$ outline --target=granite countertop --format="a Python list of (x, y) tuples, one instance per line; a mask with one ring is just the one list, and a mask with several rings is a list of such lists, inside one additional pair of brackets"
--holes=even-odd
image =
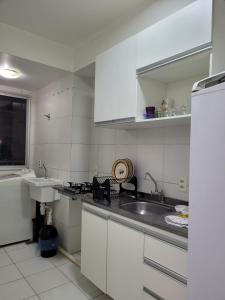
[[(151, 215), (140, 215), (132, 213), (126, 210), (120, 208), (119, 206), (124, 203), (131, 202), (131, 198), (128, 196), (123, 196), (117, 197), (111, 200), (111, 204), (107, 201), (94, 200), (92, 194), (86, 194), (82, 196), (82, 201), (89, 204), (111, 212), (128, 218), (148, 225), (153, 226), (158, 228), (178, 235), (184, 237), (188, 237), (188, 228), (179, 227), (167, 224), (164, 219), (166, 215), (172, 214), (176, 215), (177, 213), (173, 209), (174, 205), (179, 204), (186, 204), (186, 202), (170, 198), (166, 198), (166, 202), (167, 206), (171, 208), (171, 212), (169, 212), (162, 214), (155, 213), (151, 213)], [(59, 187), (55, 187), (59, 192), (76, 200), (76, 195), (72, 195), (64, 191)]]

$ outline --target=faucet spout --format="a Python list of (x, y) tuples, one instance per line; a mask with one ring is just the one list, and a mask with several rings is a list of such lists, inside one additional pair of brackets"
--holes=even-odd
[(148, 172), (145, 173), (145, 178), (143, 179), (147, 179), (148, 176), (153, 183), (154, 183), (155, 187), (155, 194), (158, 198), (158, 199), (161, 203), (165, 203), (165, 197), (162, 189), (159, 193), (158, 185), (156, 181), (152, 175)]
[(143, 179), (147, 179), (147, 176), (151, 179), (155, 186), (155, 192), (158, 193), (159, 192), (158, 189), (158, 185), (156, 181), (152, 175), (148, 172), (145, 173), (145, 178)]
[(44, 170), (44, 178), (47, 178), (47, 169), (44, 163), (43, 162), (42, 167)]

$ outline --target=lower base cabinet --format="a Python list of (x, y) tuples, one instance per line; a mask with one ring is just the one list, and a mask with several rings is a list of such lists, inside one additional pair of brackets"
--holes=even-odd
[(144, 286), (151, 292), (149, 294), (153, 293), (152, 294), (153, 299), (154, 299), (153, 295), (155, 295), (155, 299), (160, 300), (186, 300), (187, 298), (187, 286), (181, 282), (156, 269), (145, 264), (143, 265), (144, 271), (143, 282)]
[(98, 213), (95, 214), (91, 212), (82, 209), (82, 227), (81, 250), (81, 273), (96, 285), (100, 289), (106, 294), (106, 271), (107, 249), (107, 217)]
[(115, 300), (187, 300), (186, 259), (187, 252), (185, 247), (181, 247), (174, 236), (173, 241), (167, 237), (167, 233), (157, 236), (150, 236), (141, 229), (141, 224), (139, 225), (126, 220), (122, 217), (107, 214), (103, 209), (95, 209), (86, 205), (82, 211), (81, 268), (81, 273), (96, 285), (96, 286)]
[(120, 224), (114, 221), (110, 220), (108, 222), (108, 244), (107, 267), (107, 292), (113, 299), (118, 300), (138, 300), (142, 298), (142, 270), (143, 256), (144, 238), (144, 234), (136, 230)]

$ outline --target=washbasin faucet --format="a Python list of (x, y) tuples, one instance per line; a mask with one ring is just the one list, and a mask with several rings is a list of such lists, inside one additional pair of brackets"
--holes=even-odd
[(47, 169), (44, 163), (43, 162), (42, 167), (44, 170), (44, 178), (47, 178)]
[(150, 172), (146, 172), (145, 175), (144, 179), (146, 180), (148, 176), (150, 179), (154, 184), (155, 186), (155, 193), (158, 197), (160, 202), (163, 203), (165, 203), (165, 199), (164, 194), (162, 189), (159, 193), (158, 185), (156, 181), (152, 175), (151, 176)]

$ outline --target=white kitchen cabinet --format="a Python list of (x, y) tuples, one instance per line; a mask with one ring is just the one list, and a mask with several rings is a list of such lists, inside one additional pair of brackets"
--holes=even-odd
[(114, 221), (110, 220), (108, 222), (108, 245), (107, 268), (107, 293), (113, 298), (117, 300), (140, 300), (142, 297), (142, 268), (143, 256), (144, 238), (144, 234), (132, 228), (130, 228)]
[(136, 90), (136, 59), (137, 37), (135, 36), (124, 41), (110, 49), (99, 55), (96, 59), (95, 89), (95, 96), (94, 119), (95, 123), (109, 121), (115, 121), (123, 119), (130, 119), (136, 116), (137, 95)]
[(145, 237), (144, 256), (145, 257), (159, 264), (164, 266), (164, 267), (185, 277), (187, 276), (187, 251), (184, 249), (154, 237), (146, 235)]
[(106, 292), (106, 271), (107, 249), (107, 218), (104, 214), (97, 212), (90, 212), (84, 209), (82, 211), (82, 227), (81, 250), (81, 273), (91, 281), (99, 288), (104, 292)]
[(193, 49), (197, 50), (203, 47), (210, 45), (212, 40), (212, 0), (197, 0), (173, 14), (151, 26), (138, 34), (138, 50), (137, 69), (146, 68), (162, 63), (169, 58), (174, 57), (182, 53), (188, 52)]
[(187, 288), (186, 284), (185, 284), (161, 271), (154, 267), (152, 267), (144, 263), (143, 268), (143, 282), (144, 288), (147, 288), (152, 294), (152, 295), (156, 295), (155, 299), (176, 300), (187, 300)]

